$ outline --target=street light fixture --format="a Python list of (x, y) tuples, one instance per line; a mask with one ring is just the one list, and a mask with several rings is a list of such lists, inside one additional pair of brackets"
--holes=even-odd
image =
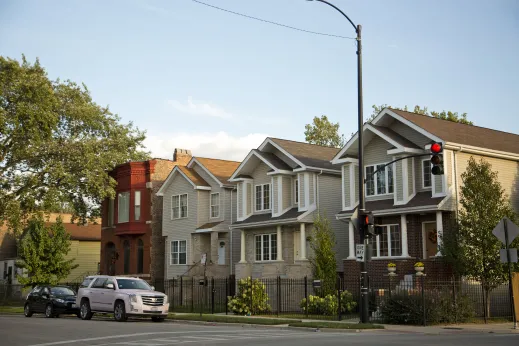
[[(343, 15), (355, 29), (357, 36), (357, 55), (358, 81), (358, 147), (359, 181), (359, 200), (357, 225), (357, 229), (360, 234), (362, 244), (366, 245), (366, 238), (364, 232), (362, 231), (363, 223), (363, 217), (365, 210), (364, 185), (363, 142), (363, 105), (362, 82), (362, 58), (361, 25), (356, 26), (350, 18), (342, 11), (337, 7), (329, 2), (324, 0), (306, 0), (309, 1), (318, 1), (326, 4), (332, 7)], [(361, 323), (369, 323), (369, 315), (368, 308), (369, 304), (368, 291), (368, 286), (367, 265), (365, 261), (361, 261), (361, 310), (360, 317)], [(367, 250), (367, 245), (363, 247)]]

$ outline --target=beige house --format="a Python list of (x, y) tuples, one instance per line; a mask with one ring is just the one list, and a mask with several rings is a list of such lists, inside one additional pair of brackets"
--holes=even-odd
[(238, 166), (240, 162), (197, 157), (193, 157), (186, 166), (176, 166), (172, 171), (156, 195), (163, 197), (163, 209), (162, 234), (166, 240), (165, 279), (171, 279), (181, 276), (198, 276), (221, 277), (229, 276), (233, 272), (232, 251), (232, 239), (229, 232), (229, 226), (236, 214), (234, 207), (236, 199), (235, 185), (227, 180)]
[(320, 211), (329, 219), (336, 234), (336, 243), (338, 271), (342, 272), (343, 259), (346, 254), (346, 227), (335, 219), (335, 214), (341, 211), (341, 170), (330, 162), (340, 149), (274, 138), (267, 138), (258, 148), (251, 151), (232, 175), (230, 181), (237, 184), (237, 221), (230, 226), (239, 246), (235, 248), (239, 256), (235, 274), (237, 278), (250, 277), (295, 277), (299, 278), (312, 275), (309, 260), (309, 241), (315, 214)]
[[(514, 208), (519, 212), (519, 135), (449, 121), (403, 111), (386, 108), (371, 122), (364, 126), (364, 153), (366, 181), (365, 185), (366, 209), (375, 215), (377, 223), (384, 226), (383, 234), (372, 241), (372, 261), (367, 265), (371, 275), (381, 276), (387, 273), (386, 265), (390, 261), (396, 263), (400, 277), (414, 272), (413, 265), (417, 260), (425, 261), (427, 275), (442, 278), (450, 277), (451, 272), (442, 262), (441, 254), (438, 250), (443, 232), (449, 230), (458, 210), (461, 176), (466, 169), (470, 157), (483, 158), (491, 163), (493, 171), (498, 171), (498, 179), (511, 198)], [(358, 282), (359, 263), (355, 261), (354, 247), (359, 241), (359, 237), (350, 219), (358, 203), (358, 162), (357, 157), (358, 143), (356, 134), (333, 159), (332, 164), (342, 171), (342, 209), (336, 216), (348, 226), (347, 248), (348, 256), (344, 262), (345, 274), (352, 283)], [(431, 175), (430, 145), (435, 142), (443, 143), (444, 175)], [(381, 165), (409, 155), (417, 155), (395, 162), (376, 174), (372, 174)]]

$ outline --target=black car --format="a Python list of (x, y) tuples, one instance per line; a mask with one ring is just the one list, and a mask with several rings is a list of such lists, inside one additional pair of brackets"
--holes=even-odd
[(44, 313), (47, 318), (57, 317), (61, 314), (74, 314), (80, 317), (79, 312), (79, 307), (75, 307), (76, 299), (76, 291), (67, 286), (40, 285), (42, 286), (37, 286), (28, 294), (24, 308), (24, 315), (27, 317), (31, 317), (35, 313)]

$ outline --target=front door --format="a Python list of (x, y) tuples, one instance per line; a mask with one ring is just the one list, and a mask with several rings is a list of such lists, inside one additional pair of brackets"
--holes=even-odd
[(438, 253), (437, 247), (436, 226), (436, 222), (424, 222), (423, 225), (424, 252), (424, 258), (434, 257)]
[(225, 265), (226, 260), (225, 258), (226, 248), (224, 240), (219, 242), (218, 253), (218, 264), (221, 265)]
[(300, 235), (301, 235), (300, 231), (295, 231), (294, 234), (294, 260), (297, 261), (301, 259), (301, 246)]

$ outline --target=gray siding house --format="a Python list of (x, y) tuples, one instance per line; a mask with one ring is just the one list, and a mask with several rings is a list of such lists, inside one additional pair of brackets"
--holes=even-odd
[(237, 184), (237, 220), (230, 227), (239, 245), (234, 248), (239, 254), (239, 261), (236, 265), (236, 278), (253, 277), (303, 277), (312, 273), (308, 259), (311, 254), (308, 240), (311, 235), (314, 216), (319, 212), (328, 218), (336, 235), (336, 247), (338, 271), (342, 272), (343, 260), (347, 252), (347, 227), (335, 219), (335, 215), (341, 211), (341, 168), (332, 165), (331, 161), (340, 149), (267, 137), (260, 147), (251, 151), (231, 176), (230, 181)]
[[(428, 275), (440, 278), (449, 278), (452, 272), (443, 262), (439, 247), (443, 232), (448, 231), (455, 219), (458, 206), (461, 176), (466, 169), (470, 157), (483, 158), (492, 164), (492, 169), (499, 172), (498, 177), (503, 187), (510, 197), (515, 210), (519, 212), (519, 135), (449, 121), (403, 111), (386, 108), (371, 122), (364, 126), (365, 184), (366, 210), (373, 212), (377, 223), (385, 227), (383, 234), (372, 241), (372, 261), (367, 264), (372, 275), (381, 276), (388, 273), (386, 267), (389, 261), (397, 264), (397, 272), (402, 280), (404, 275), (414, 273), (413, 266), (417, 260), (424, 262)], [(344, 262), (345, 278), (358, 283), (359, 264), (355, 260), (354, 244), (360, 241), (359, 236), (350, 220), (358, 204), (358, 142), (356, 133), (331, 161), (342, 173), (342, 210), (335, 216), (348, 226), (347, 239), (348, 257)], [(443, 146), (444, 175), (431, 175), (430, 144), (439, 141)], [(381, 165), (402, 157), (421, 154), (425, 156), (404, 159), (390, 165), (375, 175), (371, 174)]]
[(235, 185), (227, 180), (238, 166), (240, 162), (193, 157), (186, 166), (176, 166), (172, 171), (156, 195), (163, 197), (163, 235), (166, 240), (166, 249), (165, 278), (170, 279), (182, 276), (200, 276), (225, 277), (233, 273), (232, 240), (229, 234), (229, 227), (232, 221), (236, 219), (236, 212), (233, 208), (236, 203)]

